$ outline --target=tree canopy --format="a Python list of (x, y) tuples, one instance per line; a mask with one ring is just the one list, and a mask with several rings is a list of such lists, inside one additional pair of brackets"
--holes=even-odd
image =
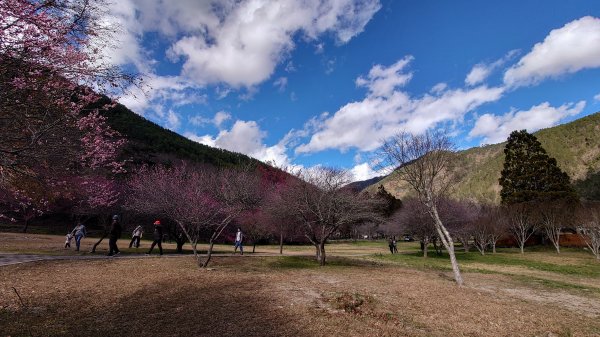
[(570, 200), (577, 200), (577, 195), (570, 183), (570, 177), (558, 167), (556, 160), (548, 155), (536, 137), (525, 130), (511, 132), (504, 150), (505, 156), (505, 161), (499, 182), (502, 188), (501, 193), (501, 203), (506, 204), (512, 204), (533, 201), (545, 201), (561, 199)]

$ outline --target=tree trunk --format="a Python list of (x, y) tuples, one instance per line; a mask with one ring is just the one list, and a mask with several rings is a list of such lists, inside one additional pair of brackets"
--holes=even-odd
[(496, 242), (493, 242), (492, 245), (492, 253), (495, 254), (496, 254)]
[(428, 244), (424, 244), (423, 247), (423, 257), (426, 258), (428, 257)]
[(257, 242), (253, 242), (253, 249), (252, 253), (255, 253), (256, 243)]
[(184, 241), (180, 240), (175, 241), (177, 242), (177, 252), (178, 254), (182, 254), (183, 253), (183, 249), (182, 248), (185, 242), (186, 241), (182, 240)]
[(283, 254), (283, 232), (280, 233), (279, 250), (279, 254)]
[(29, 221), (29, 219), (26, 219), (25, 222), (25, 224), (22, 230), (23, 233), (26, 233), (28, 229)]
[(463, 281), (455, 254), (453, 241), (450, 234), (443, 224), (440, 218), (435, 205), (430, 201), (427, 206), (429, 207), (433, 216), (439, 237), (449, 254), (453, 272), (455, 280), (459, 287), (463, 285)]
[(319, 244), (320, 258), (319, 260), (320, 266), (324, 266), (326, 262), (325, 244), (325, 242), (324, 241)]
[(210, 261), (212, 255), (213, 245), (214, 247), (214, 242), (212, 238), (211, 239), (209, 245), (209, 247), (207, 251), (207, 255), (205, 260), (203, 264), (200, 266), (205, 269)]
[(318, 243), (313, 244), (315, 245), (316, 253), (316, 260), (320, 262), (321, 254), (320, 248)]
[(108, 235), (109, 234), (108, 231), (105, 231), (98, 241), (92, 246), (91, 253), (95, 253), (97, 247)]

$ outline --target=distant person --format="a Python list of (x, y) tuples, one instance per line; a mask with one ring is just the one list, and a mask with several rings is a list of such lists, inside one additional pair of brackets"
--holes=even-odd
[(139, 248), (140, 242), (140, 240), (143, 234), (143, 227), (140, 225), (139, 225), (133, 230), (132, 235), (132, 239), (129, 245), (129, 249), (130, 248), (133, 246), (135, 246), (135, 248)]
[(80, 247), (81, 239), (87, 235), (86, 229), (84, 225), (82, 223), (78, 223), (78, 225), (73, 229), (72, 234), (74, 235), (76, 243), (76, 251), (80, 251)]
[(160, 220), (156, 220), (154, 223), (153, 241), (151, 245), (150, 249), (147, 254), (151, 254), (153, 249), (157, 244), (158, 246), (160, 255), (163, 255), (162, 245), (161, 244), (163, 236), (163, 228), (161, 224)]
[(243, 255), (243, 247), (242, 243), (243, 239), (243, 234), (240, 228), (237, 229), (237, 230), (234, 247), (234, 255), (238, 248), (239, 247), (241, 255)]
[(392, 239), (393, 251), (393, 253), (398, 253), (397, 244), (397, 240), (395, 239), (395, 235)]
[(117, 240), (121, 237), (122, 229), (121, 225), (119, 221), (119, 217), (118, 215), (114, 215), (113, 217), (109, 234), (109, 251), (108, 256), (112, 256), (120, 254), (120, 251), (117, 246)]
[(394, 254), (394, 243), (392, 238), (389, 238), (388, 242), (388, 246), (390, 250), (391, 254)]
[(73, 236), (71, 232), (70, 232), (66, 234), (65, 246), (63, 247), (66, 249), (71, 247), (71, 242), (73, 238)]

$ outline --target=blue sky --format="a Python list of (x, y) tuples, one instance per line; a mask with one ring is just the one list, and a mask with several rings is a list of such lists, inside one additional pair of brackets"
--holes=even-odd
[(305, 167), (323, 165), (348, 168), (358, 180), (378, 175), (372, 168), (373, 152), (385, 138), (401, 130), (417, 133), (430, 129), (447, 128), (458, 147), (464, 148), (503, 141), (512, 130), (525, 128), (532, 131), (564, 123), (600, 110), (600, 0), (491, 1), (292, 0), (272, 1), (166, 1), (122, 0), (112, 5), (106, 21), (122, 26), (114, 47), (105, 49), (107, 58), (114, 64), (139, 71), (145, 78), (144, 93), (132, 88), (119, 100), (136, 112), (161, 125), (198, 142), (239, 152), (282, 165)]

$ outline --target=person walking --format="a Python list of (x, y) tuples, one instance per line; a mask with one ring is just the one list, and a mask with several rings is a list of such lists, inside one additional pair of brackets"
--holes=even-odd
[(130, 248), (133, 246), (135, 246), (135, 248), (139, 248), (140, 242), (140, 240), (143, 234), (143, 227), (140, 225), (139, 225), (133, 230), (132, 235), (132, 239), (129, 245), (129, 249)]
[(76, 245), (76, 251), (80, 251), (80, 247), (81, 239), (87, 235), (86, 229), (84, 225), (82, 223), (78, 223), (71, 233), (73, 234), (75, 239)]
[(239, 247), (241, 255), (243, 255), (243, 247), (242, 243), (243, 239), (243, 234), (240, 228), (237, 229), (237, 230), (234, 247), (234, 255), (238, 248)]
[(72, 232), (70, 232), (66, 234), (65, 246), (63, 247), (66, 249), (71, 247), (71, 242), (73, 238)]
[(122, 229), (121, 225), (119, 221), (119, 217), (118, 215), (114, 215), (113, 217), (109, 234), (109, 251), (108, 256), (112, 256), (120, 254), (120, 251), (117, 246), (117, 240), (121, 237)]
[(159, 219), (154, 222), (153, 242), (151, 245), (150, 249), (147, 254), (151, 254), (153, 249), (157, 244), (158, 246), (160, 255), (163, 255), (162, 245), (161, 244), (163, 236), (163, 228)]
[(389, 238), (388, 242), (388, 246), (390, 250), (391, 254), (394, 254), (394, 244), (392, 238)]
[(397, 244), (397, 240), (395, 239), (395, 235), (392, 240), (393, 250), (394, 253), (398, 253)]

